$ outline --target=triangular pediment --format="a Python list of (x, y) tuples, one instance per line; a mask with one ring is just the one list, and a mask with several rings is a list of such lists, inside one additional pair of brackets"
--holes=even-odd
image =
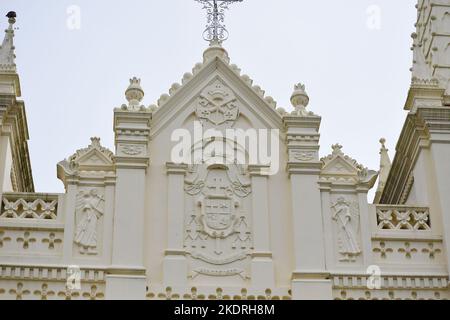
[[(244, 112), (249, 113), (267, 128), (282, 128), (282, 118), (276, 109), (276, 104), (272, 97), (265, 97), (265, 92), (258, 86), (254, 86), (252, 81), (247, 75), (241, 75), (240, 70), (237, 66), (231, 64), (219, 57), (215, 57), (201, 64), (197, 64), (192, 73), (185, 74), (182, 84), (174, 84), (171, 89), (169, 95), (162, 95), (158, 102), (158, 106), (153, 106), (153, 134), (158, 134), (167, 124), (171, 123), (188, 108), (198, 116), (199, 111), (192, 105), (196, 105), (202, 104), (214, 107), (214, 98), (223, 99), (223, 105), (221, 100), (216, 106), (223, 108), (222, 114), (213, 118), (211, 115), (211, 122), (217, 124), (221, 123), (225, 120), (221, 118), (224, 114), (232, 120), (236, 116), (236, 112), (240, 113), (244, 110), (237, 110), (232, 104), (234, 98), (239, 105), (237, 109), (241, 107), (246, 110)], [(223, 86), (216, 93), (214, 89), (207, 90), (216, 84)], [(228, 97), (221, 97), (221, 93), (228, 94)], [(232, 102), (227, 105), (228, 99)]]
[(333, 153), (321, 159), (323, 165), (322, 168), (320, 178), (321, 182), (329, 182), (338, 184), (351, 185), (357, 184), (364, 185), (370, 189), (372, 188), (378, 176), (378, 172), (368, 169), (352, 158), (342, 152), (342, 146), (338, 144), (332, 145)]
[(80, 171), (89, 172), (87, 171), (98, 172), (114, 171), (114, 156), (113, 152), (102, 146), (101, 146), (99, 138), (91, 138), (91, 144), (87, 148), (79, 149), (71, 156), (69, 158), (58, 163), (58, 177), (63, 180), (68, 176), (75, 174)]
[(323, 166), (322, 169), (321, 174), (331, 176), (357, 176), (362, 167), (357, 161), (346, 155), (342, 151), (342, 146), (337, 144), (332, 146), (333, 150), (333, 153), (326, 157), (322, 159)]
[(78, 160), (78, 166), (83, 168), (96, 167), (102, 167), (106, 166), (108, 167), (112, 165), (112, 160), (106, 155), (100, 151), (96, 149), (92, 149), (87, 153), (81, 156)]
[(329, 162), (325, 165), (324, 166), (322, 170), (322, 174), (329, 175), (357, 175), (357, 169), (346, 160), (344, 159), (340, 156), (338, 156)]

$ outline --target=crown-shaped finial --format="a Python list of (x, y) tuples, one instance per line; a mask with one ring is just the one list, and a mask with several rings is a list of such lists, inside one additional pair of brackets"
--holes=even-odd
[(133, 77), (133, 78), (129, 80), (130, 84), (127, 89), (125, 93), (126, 98), (129, 103), (128, 106), (124, 105), (123, 108), (128, 110), (135, 111), (136, 111), (141, 109), (145, 107), (141, 105), (141, 101), (142, 101), (145, 95), (145, 94), (141, 86), (141, 79), (135, 78), (137, 77)]
[(332, 150), (333, 150), (332, 154), (335, 155), (343, 155), (342, 148), (344, 147), (338, 143), (333, 145), (332, 146)]
[(96, 147), (100, 147), (101, 146), (100, 141), (101, 139), (98, 137), (92, 137), (90, 138), (91, 142), (91, 145), (89, 146), (94, 148)]
[(291, 102), (295, 110), (293, 115), (304, 116), (304, 117), (314, 115), (313, 113), (306, 110), (307, 105), (308, 107), (309, 101), (309, 97), (307, 93), (306, 92), (305, 85), (301, 83), (299, 83), (294, 86), (294, 91), (291, 97)]
[(302, 91), (305, 92), (305, 85), (300, 83), (295, 85), (294, 84), (294, 89), (298, 91)]

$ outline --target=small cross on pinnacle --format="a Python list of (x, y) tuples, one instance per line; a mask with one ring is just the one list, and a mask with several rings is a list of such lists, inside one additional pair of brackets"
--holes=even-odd
[(205, 30), (203, 34), (203, 38), (211, 43), (217, 43), (219, 44), (228, 39), (228, 32), (224, 24), (225, 18), (225, 11), (229, 9), (229, 5), (237, 2), (241, 2), (244, 0), (195, 0), (203, 5), (203, 9), (206, 9), (207, 13), (207, 25)]

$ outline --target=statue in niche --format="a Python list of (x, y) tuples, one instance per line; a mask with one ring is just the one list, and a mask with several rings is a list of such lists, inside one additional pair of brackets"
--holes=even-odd
[(359, 215), (357, 207), (357, 204), (353, 204), (349, 202), (341, 196), (332, 207), (334, 213), (332, 218), (336, 222), (338, 226), (339, 252), (342, 255), (341, 262), (351, 262), (355, 261), (357, 256), (361, 253), (357, 238), (357, 233), (359, 222)]
[(77, 211), (80, 215), (78, 224), (77, 224), (74, 241), (80, 248), (80, 254), (86, 254), (93, 255), (97, 254), (97, 229), (98, 221), (104, 214), (100, 208), (104, 202), (104, 198), (99, 195), (97, 189), (93, 189), (89, 191), (82, 191), (78, 194), (77, 201)]

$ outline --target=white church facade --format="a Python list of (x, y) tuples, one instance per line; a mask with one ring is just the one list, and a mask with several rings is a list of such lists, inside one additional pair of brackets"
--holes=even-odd
[[(332, 145), (328, 156), (319, 158), (321, 117), (308, 108), (309, 98), (304, 84), (295, 85), (291, 100), (295, 112), (286, 112), (230, 60), (229, 54), (219, 41), (213, 41), (203, 54), (203, 59), (151, 107), (142, 106), (144, 94), (139, 78), (132, 78), (125, 94), (127, 103), (114, 110), (115, 150), (107, 150), (97, 137), (57, 164), (57, 176), (65, 185), (65, 194), (41, 194), (35, 192), (27, 143), (29, 139), (26, 116), (15, 59), (13, 39), (16, 14), (8, 13), (9, 24), (0, 52), (0, 299), (152, 299), (273, 300), (334, 299), (341, 300), (450, 299), (450, 0), (418, 0), (417, 30), (413, 37), (413, 62), (411, 86), (405, 106), (406, 118), (392, 163), (381, 139), (380, 168), (370, 170), (345, 153), (345, 146)], [(368, 191), (378, 187), (374, 201), (368, 200)]]

